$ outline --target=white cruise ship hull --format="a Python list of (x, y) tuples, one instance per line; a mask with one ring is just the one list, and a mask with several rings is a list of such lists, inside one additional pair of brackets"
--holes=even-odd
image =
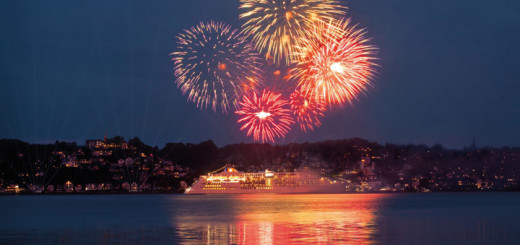
[(322, 176), (315, 172), (309, 170), (298, 172), (279, 172), (275, 173), (270, 171), (255, 173), (245, 173), (239, 172), (232, 168), (229, 168), (222, 172), (217, 174), (210, 174), (201, 176), (192, 186), (186, 189), (185, 194), (246, 194), (267, 193), (290, 194), (315, 193), (342, 193), (346, 192), (346, 184), (341, 181), (335, 181)]

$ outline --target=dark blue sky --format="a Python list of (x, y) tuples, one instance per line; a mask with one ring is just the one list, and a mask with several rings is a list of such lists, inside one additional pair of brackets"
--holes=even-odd
[[(182, 95), (175, 85), (169, 54), (176, 49), (175, 36), (184, 29), (210, 19), (223, 21), (239, 28), (238, 0), (94, 1), (13, 1), (0, 1), (0, 23), (2, 34), (0, 41), (0, 138), (17, 138), (32, 142), (53, 142), (57, 139), (83, 142), (88, 138), (102, 138), (106, 131), (109, 136), (139, 137), (147, 144), (162, 146), (166, 142), (198, 142), (212, 138), (220, 146), (230, 143), (251, 142), (238, 128), (235, 115), (227, 116), (207, 110), (199, 110)], [(469, 145), (474, 136), (479, 146), (520, 146), (520, 2), (513, 0), (492, 1), (486, 0), (445, 0), (429, 1), (407, 0), (352, 0), (344, 1), (350, 8), (348, 15), (370, 31), (368, 35), (379, 48), (379, 73), (369, 93), (352, 106), (331, 112), (324, 118), (322, 127), (308, 134), (294, 129), (282, 143), (359, 137), (380, 142), (441, 144), (454, 149)]]

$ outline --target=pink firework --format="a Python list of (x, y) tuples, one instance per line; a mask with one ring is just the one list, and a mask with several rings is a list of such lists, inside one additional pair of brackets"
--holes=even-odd
[(298, 65), (292, 72), (298, 81), (298, 86), (305, 95), (311, 94), (330, 106), (335, 105), (341, 106), (347, 102), (351, 103), (360, 93), (365, 93), (367, 85), (370, 85), (375, 72), (374, 65), (376, 47), (367, 44), (368, 40), (364, 37), (366, 32), (362, 29), (358, 29), (350, 24), (350, 19), (333, 21), (328, 23), (321, 22), (315, 25), (312, 30), (313, 34), (312, 37), (301, 40), (302, 45), (295, 47), (296, 52), (292, 58)]
[(316, 127), (316, 128), (321, 126), (320, 118), (324, 116), (325, 106), (312, 95), (306, 95), (302, 94), (299, 90), (295, 90), (290, 97), (290, 103), (291, 109), (296, 118), (297, 123), (299, 123), (301, 129), (305, 132), (307, 132), (307, 129), (312, 130)]
[(239, 102), (241, 109), (234, 112), (242, 117), (237, 121), (239, 124), (243, 124), (239, 130), (243, 130), (247, 129), (247, 135), (250, 137), (251, 133), (256, 141), (260, 140), (263, 142), (270, 141), (274, 143), (274, 138), (283, 138), (288, 132), (294, 122), (291, 117), (291, 113), (288, 108), (288, 102), (281, 98), (281, 94), (277, 94), (265, 89), (263, 89), (261, 96), (254, 92), (251, 97), (244, 97), (243, 101)]

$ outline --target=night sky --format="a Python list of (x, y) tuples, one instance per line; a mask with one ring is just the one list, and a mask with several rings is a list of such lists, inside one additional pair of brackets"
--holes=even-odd
[[(176, 87), (169, 53), (175, 51), (177, 33), (202, 21), (219, 20), (240, 28), (238, 0), (94, 1), (13, 1), (0, 1), (0, 22), (2, 34), (0, 41), (0, 138), (16, 138), (31, 142), (48, 143), (57, 140), (76, 141), (83, 145), (85, 139), (100, 139), (107, 133), (109, 137), (120, 135), (127, 139), (137, 136), (147, 144), (162, 146), (167, 142), (198, 142), (211, 139), (218, 145), (252, 141), (236, 124), (237, 117), (196, 108)], [(329, 112), (322, 122), (323, 126), (310, 133), (303, 133), (297, 127), (280, 143), (314, 141), (359, 137), (383, 143), (411, 143), (432, 145), (438, 143), (450, 148), (461, 148), (469, 145), (474, 137), (479, 146), (520, 146), (520, 2), (515, 0), (490, 1), (486, 0), (445, 0), (429, 1), (407, 0), (352, 0), (343, 2), (349, 7), (348, 16), (367, 29), (374, 45), (379, 47), (378, 74), (371, 89), (351, 106)]]

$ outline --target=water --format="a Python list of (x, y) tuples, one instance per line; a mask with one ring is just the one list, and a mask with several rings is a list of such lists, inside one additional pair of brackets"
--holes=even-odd
[(297, 195), (103, 195), (0, 196), (0, 243), (7, 244), (289, 244), (505, 244), (520, 244), (520, 193), (426, 193), (422, 194), (371, 194)]

